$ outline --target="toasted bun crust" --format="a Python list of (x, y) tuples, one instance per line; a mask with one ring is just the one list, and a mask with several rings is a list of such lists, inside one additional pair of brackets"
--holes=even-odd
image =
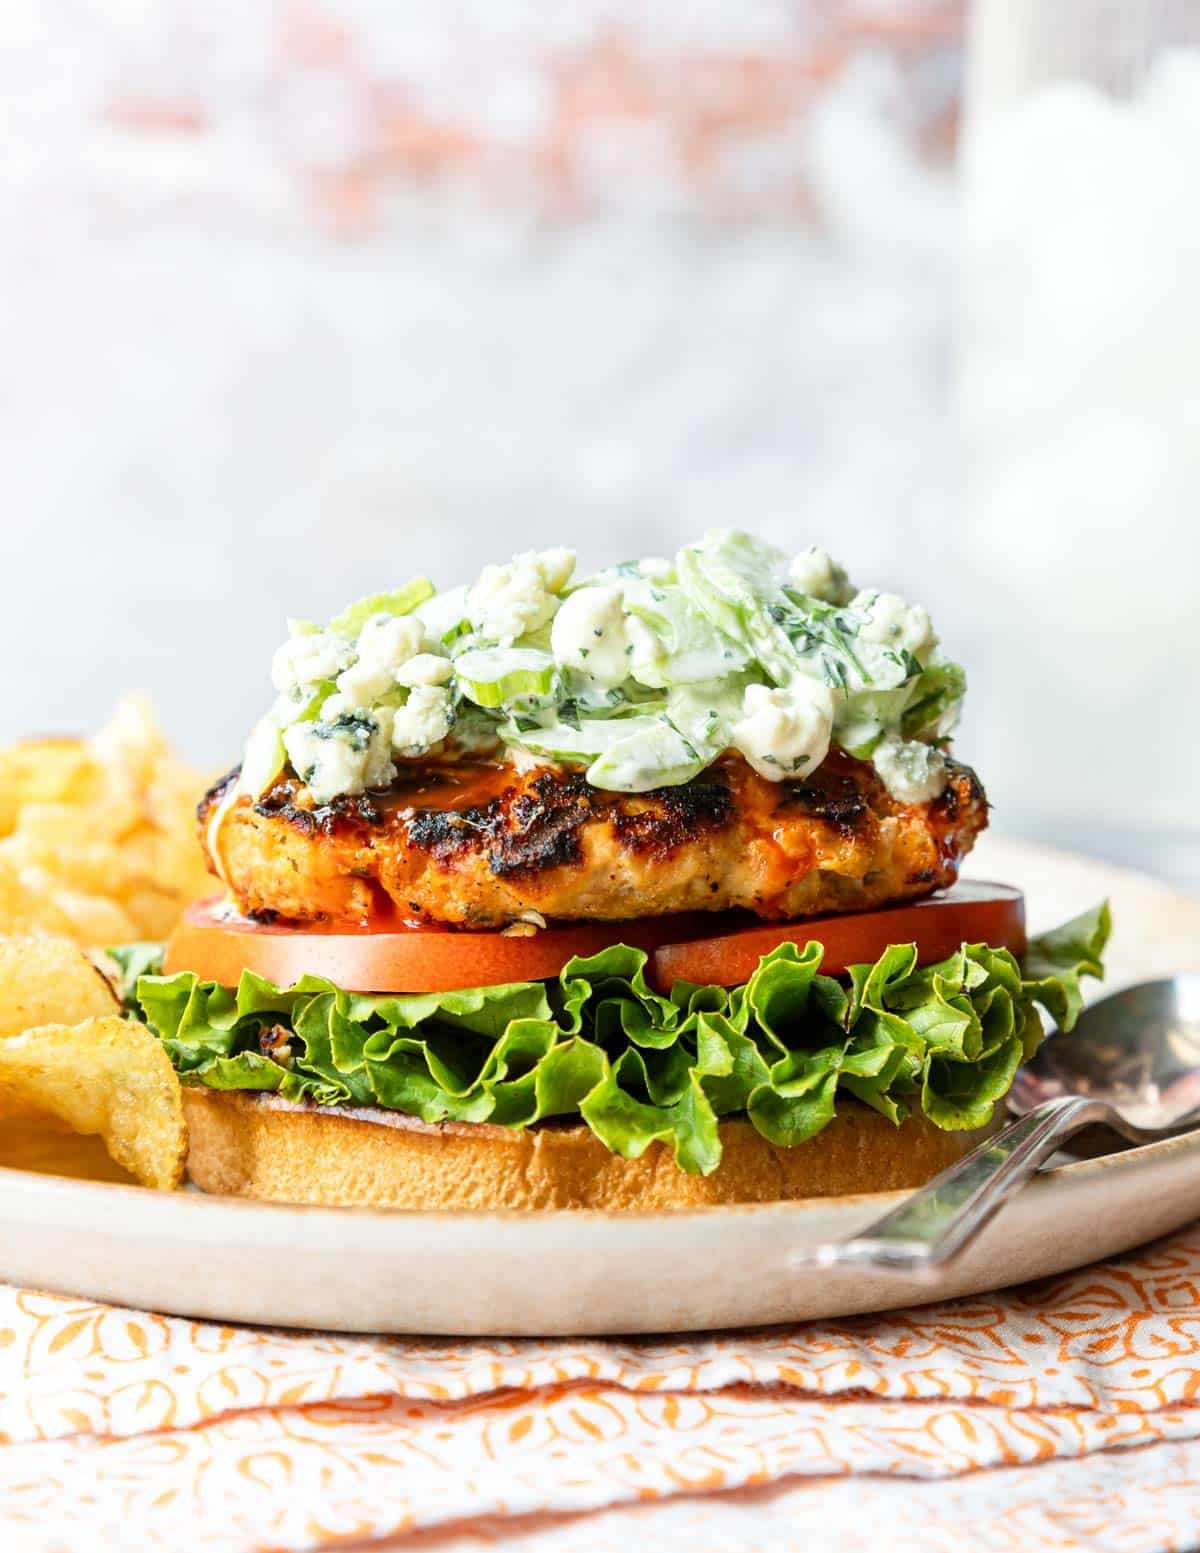
[(679, 1171), (667, 1146), (655, 1142), (640, 1159), (626, 1160), (612, 1153), (584, 1125), (544, 1125), (527, 1130), (451, 1122), (434, 1125), (382, 1109), (334, 1109), (288, 1103), (273, 1095), (219, 1092), (196, 1087), (183, 1089), (190, 1136), (188, 1175), (203, 1191), (283, 1202), (424, 1210), (595, 1209), (630, 1212), (795, 1199), (909, 1188), (922, 1184), (971, 1149), (988, 1132), (944, 1132), (917, 1116), (897, 1128), (876, 1112), (853, 1101), (839, 1101), (838, 1115), (816, 1138), (788, 1149), (768, 1142), (740, 1117), (721, 1122), (722, 1162), (707, 1178)]

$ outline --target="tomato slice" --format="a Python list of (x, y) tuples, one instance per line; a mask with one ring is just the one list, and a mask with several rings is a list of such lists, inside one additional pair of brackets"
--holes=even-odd
[(243, 970), (250, 970), (281, 986), (289, 986), (306, 974), (323, 977), (345, 990), (376, 993), (433, 992), (554, 978), (574, 955), (592, 955), (615, 943), (627, 943), (651, 952), (666, 940), (702, 931), (707, 918), (698, 912), (682, 918), (659, 917), (623, 922), (592, 921), (551, 926), (527, 936), (401, 925), (387, 930), (348, 927), (300, 928), (281, 923), (259, 924), (240, 916), (219, 898), (189, 906), (167, 945), (164, 968), (168, 974), (190, 969), (203, 979), (235, 987)]
[(959, 880), (952, 888), (921, 900), (871, 911), (768, 924), (760, 923), (728, 933), (709, 934), (662, 944), (653, 954), (653, 983), (664, 992), (677, 980), (734, 987), (749, 979), (761, 957), (785, 942), (804, 946), (811, 939), (824, 944), (822, 972), (837, 975), (853, 964), (874, 962), (890, 944), (916, 943), (921, 964), (945, 959), (963, 943), (982, 943), (1021, 954), (1026, 944), (1024, 898), (1020, 891), (1001, 884)]
[(234, 987), (244, 969), (287, 987), (306, 974), (322, 977), (351, 992), (447, 992), (471, 987), (554, 978), (572, 956), (594, 954), (615, 943), (628, 943), (651, 954), (650, 979), (664, 992), (677, 980), (733, 986), (748, 980), (762, 956), (783, 942), (821, 941), (826, 947), (822, 970), (835, 975), (854, 963), (874, 960), (891, 943), (917, 942), (922, 963), (945, 958), (963, 942), (984, 942), (1020, 953), (1025, 943), (1023, 896), (1004, 885), (961, 882), (947, 892), (909, 904), (868, 912), (746, 927), (744, 914), (693, 914), (615, 922), (592, 921), (548, 927), (528, 936), (404, 926), (391, 929), (299, 928), (280, 923), (259, 924), (238, 915), (222, 900), (203, 901), (189, 908), (167, 945), (166, 973), (191, 970), (203, 979)]

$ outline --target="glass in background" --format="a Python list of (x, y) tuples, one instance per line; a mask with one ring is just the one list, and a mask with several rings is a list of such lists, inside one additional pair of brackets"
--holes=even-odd
[(966, 235), (960, 390), (966, 473), (965, 585), (989, 612), (975, 660), (971, 746), (1006, 829), (1098, 853), (1200, 889), (1199, 717), (1200, 629), (1200, 234), (1200, 6), (1103, 0), (979, 0), (973, 13), (964, 168)]

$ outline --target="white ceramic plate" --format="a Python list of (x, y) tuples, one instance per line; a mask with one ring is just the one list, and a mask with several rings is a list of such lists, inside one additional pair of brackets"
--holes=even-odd
[[(937, 1285), (852, 1271), (792, 1272), (789, 1252), (856, 1231), (897, 1197), (892, 1194), (646, 1216), (596, 1214), (424, 1214), (266, 1205), (0, 1170), (0, 1276), (13, 1282), (157, 1310), (231, 1321), (383, 1332), (480, 1335), (545, 1335), (684, 1331), (849, 1314), (986, 1290), (1064, 1271), (1162, 1235), (1200, 1214), (1200, 1137), (1192, 1136), (1062, 1167), (1044, 1175), (1008, 1206), (950, 1276)], [(1119, 920), (1111, 958), (1115, 983), (1177, 967), (1200, 968), (1200, 906), (1149, 880), (1078, 859), (992, 841), (980, 850), (975, 873), (1012, 879), (1027, 888), (1035, 928), (1109, 893)]]

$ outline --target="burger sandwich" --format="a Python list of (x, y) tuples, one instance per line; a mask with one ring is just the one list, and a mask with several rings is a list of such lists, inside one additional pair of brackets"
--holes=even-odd
[(525, 553), (446, 593), (423, 578), (359, 601), (324, 626), (294, 620), (272, 663), (276, 700), (248, 738), (242, 762), (204, 797), (199, 826), (216, 893), (190, 908), (158, 965), (143, 965), (131, 996), (184, 1079), (192, 1180), (207, 1191), (299, 1202), (415, 1208), (649, 1210), (913, 1187), (958, 1158), (994, 1125), (1017, 1068), (1042, 1040), (1045, 1016), (1067, 1029), (1080, 1009), (1080, 977), (1101, 974), (1106, 908), (1027, 942), (1021, 894), (1007, 886), (957, 883), (958, 868), (987, 822), (988, 803), (976, 774), (949, 753), (965, 685), (962, 668), (942, 655), (927, 612), (890, 593), (857, 589), (821, 549), (789, 557), (739, 531), (717, 531), (667, 559), (631, 561), (579, 579), (570, 550)]

